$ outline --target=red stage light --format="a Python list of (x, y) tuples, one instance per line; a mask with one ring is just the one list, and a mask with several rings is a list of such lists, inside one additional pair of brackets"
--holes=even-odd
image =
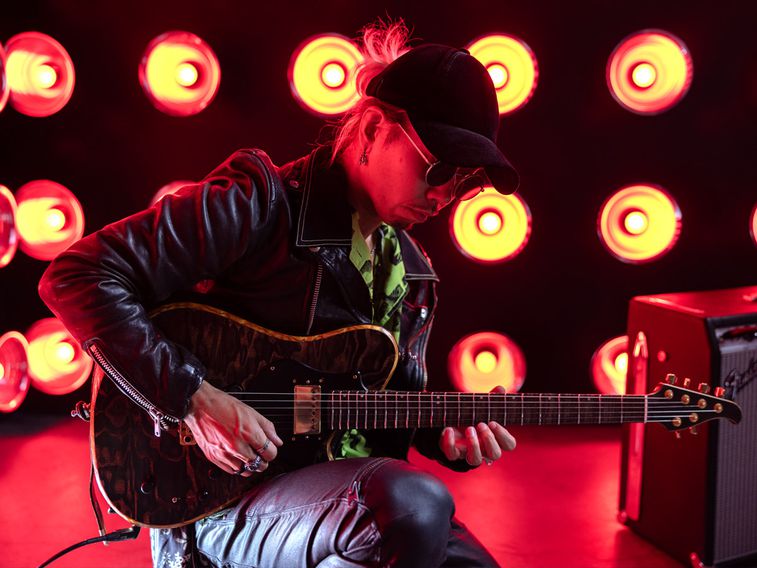
[(606, 72), (607, 83), (612, 95), (621, 106), (635, 113), (649, 115), (661, 113), (676, 105), (685, 95), (691, 83), (693, 72), (691, 56), (685, 44), (678, 38), (667, 32), (659, 30), (646, 30), (633, 34), (625, 39), (615, 48), (608, 61)]
[(7, 59), (5, 51), (0, 44), (0, 112), (4, 109), (7, 103), (10, 94), (10, 90), (7, 81), (7, 75), (6, 71), (7, 67)]
[(591, 371), (594, 383), (598, 391), (603, 394), (625, 394), (628, 363), (628, 337), (624, 335), (609, 340), (602, 344), (595, 352), (591, 361)]
[(479, 38), (468, 46), (470, 53), (480, 61), (489, 71), (497, 93), (500, 115), (508, 114), (524, 106), (532, 97), (538, 83), (538, 65), (534, 53), (526, 43), (516, 37), (508, 35), (492, 35)]
[(156, 203), (166, 196), (177, 192), (178, 190), (187, 185), (193, 184), (194, 182), (186, 180), (180, 180), (172, 182), (165, 185), (158, 190), (153, 197), (150, 203), (150, 207)]
[(301, 106), (316, 115), (327, 116), (337, 115), (348, 110), (355, 104), (359, 97), (356, 87), (355, 78), (358, 65), (363, 62), (363, 58), (354, 42), (343, 36), (335, 34), (325, 34), (312, 37), (304, 41), (295, 51), (290, 59), (288, 71), (288, 76), (291, 92)]
[(454, 345), (448, 356), (448, 370), (452, 384), (459, 390), (469, 392), (488, 392), (496, 386), (501, 385), (509, 392), (518, 392), (525, 380), (526, 370), (525, 357), (517, 344), (504, 334), (493, 332), (480, 332), (466, 336)]
[(632, 263), (641, 263), (657, 259), (666, 253), (675, 245), (681, 230), (681, 213), (675, 200), (660, 187), (649, 185), (636, 185), (623, 188), (608, 198), (601, 208), (598, 220), (598, 234), (601, 241), (612, 254), (621, 261)]
[(200, 38), (190, 32), (172, 31), (163, 34), (153, 39), (149, 44), (142, 58), (139, 68), (139, 80), (146, 95), (157, 109), (171, 116), (187, 116), (197, 114), (209, 105), (218, 91), (221, 76), (220, 65), (212, 49)]
[(489, 186), (484, 191), (471, 199), (458, 201), (450, 216), (450, 232), (454, 243), (463, 254), (478, 262), (501, 262), (514, 257), (521, 252), (527, 243), (531, 232), (531, 214), (526, 204), (518, 194), (502, 195)]
[(38, 321), (30, 328), (26, 335), (29, 344), (28, 349), (29, 373), (33, 386), (46, 394), (60, 395), (72, 392), (81, 386), (87, 379), (93, 365), (92, 359), (84, 352), (58, 319), (54, 318), (47, 318)]
[(756, 246), (757, 244), (757, 203), (752, 211), (750, 221), (750, 234)]
[(28, 343), (21, 333), (10, 331), (0, 337), (0, 412), (10, 413), (17, 409), (25, 398), (29, 388), (29, 382), (27, 355)]
[(64, 186), (48, 180), (36, 180), (26, 184), (19, 189), (16, 196), (17, 202), (16, 223), (21, 249), (31, 257), (42, 260), (50, 260), (82, 237), (84, 230), (84, 218), (81, 206), (75, 196)]
[(18, 244), (18, 236), (15, 222), (17, 207), (15, 199), (9, 189), (4, 186), (0, 185), (0, 268), (7, 266), (15, 255)]
[(12, 37), (6, 44), (7, 57), (6, 69), (11, 105), (18, 111), (29, 116), (40, 117), (49, 116), (61, 110), (71, 98), (75, 83), (75, 72), (71, 58), (64, 48), (54, 39), (44, 34), (36, 32), (26, 32)]

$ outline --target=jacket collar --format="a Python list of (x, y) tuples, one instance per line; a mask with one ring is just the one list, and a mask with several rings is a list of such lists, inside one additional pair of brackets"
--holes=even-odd
[[(332, 149), (329, 145), (318, 147), (308, 155), (282, 167), (280, 172), (285, 185), (301, 194), (300, 206), (297, 220), (295, 244), (299, 247), (342, 246), (350, 247), (352, 239), (352, 227), (351, 223), (352, 209), (347, 198), (347, 179), (345, 171), (339, 163), (329, 164)], [(408, 280), (421, 279), (438, 279), (426, 256), (412, 238), (403, 230), (397, 230)]]

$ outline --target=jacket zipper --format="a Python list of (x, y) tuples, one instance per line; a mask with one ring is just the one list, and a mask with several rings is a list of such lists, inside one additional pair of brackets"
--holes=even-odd
[(154, 434), (157, 438), (161, 436), (161, 429), (167, 429), (170, 424), (179, 425), (180, 419), (161, 411), (145, 397), (132, 385), (110, 364), (96, 344), (92, 343), (88, 348), (90, 355), (98, 364), (108, 376), (126, 396), (147, 412), (153, 420), (154, 424)]
[(314, 320), (317, 303), (322, 279), (323, 271), (323, 265), (319, 262), (317, 266), (317, 270), (312, 301), (311, 303), (310, 312), (307, 330), (306, 335), (310, 334)]

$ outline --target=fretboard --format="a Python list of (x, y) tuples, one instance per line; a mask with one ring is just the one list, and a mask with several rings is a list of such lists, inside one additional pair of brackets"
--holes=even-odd
[(504, 425), (610, 424), (657, 421), (656, 417), (667, 416), (665, 401), (655, 401), (651, 410), (646, 395), (550, 394), (496, 394), (444, 392), (369, 391), (332, 391), (322, 397), (322, 412), (331, 429), (357, 428), (367, 429), (422, 428), (453, 426), (462, 427), (492, 420)]

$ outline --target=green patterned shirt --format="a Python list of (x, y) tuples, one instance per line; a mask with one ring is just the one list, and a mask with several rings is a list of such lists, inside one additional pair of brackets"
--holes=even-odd
[[(369, 291), (372, 309), (372, 322), (383, 327), (392, 333), (396, 341), (399, 342), (401, 318), (401, 305), (408, 291), (408, 287), (405, 277), (405, 269), (396, 232), (391, 226), (383, 224), (374, 232), (375, 252), (373, 258), (359, 227), (359, 215), (356, 211), (352, 217), (352, 241), (350, 253), (350, 259), (363, 278)], [(365, 457), (370, 456), (371, 448), (366, 446), (366, 439), (358, 430), (353, 429), (344, 433), (339, 445), (340, 458)]]

